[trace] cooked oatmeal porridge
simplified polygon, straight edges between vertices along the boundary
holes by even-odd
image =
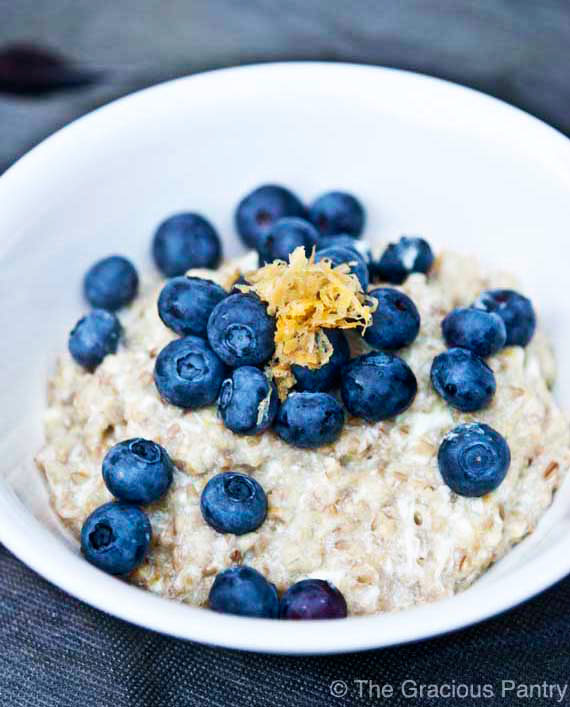
[[[174,479],[165,497],[146,508],[152,527],[152,543],[144,562],[129,575],[129,580],[156,593],[194,605],[205,606],[214,579],[223,569],[242,564],[255,568],[282,592],[299,580],[309,578],[328,580],[343,593],[351,615],[397,610],[447,597],[468,587],[482,572],[534,529],[570,465],[570,427],[550,392],[556,375],[550,345],[539,327],[527,347],[508,346],[486,360],[496,378],[496,393],[488,406],[473,413],[459,412],[435,392],[429,377],[433,359],[446,348],[441,329],[442,318],[456,307],[468,307],[484,290],[517,286],[510,276],[485,270],[473,259],[446,252],[438,256],[429,274],[412,273],[398,289],[411,297],[421,315],[421,328],[414,342],[399,352],[417,377],[417,394],[411,406],[393,419],[370,423],[350,415],[335,442],[313,449],[301,449],[284,442],[271,428],[258,436],[239,436],[225,427],[213,405],[190,411],[167,403],[160,397],[153,379],[156,356],[177,335],[162,323],[156,308],[163,281],[144,281],[137,299],[119,314],[124,336],[116,354],[108,355],[92,373],[85,370],[67,354],[62,355],[49,382],[48,407],[45,418],[45,444],[36,461],[46,477],[53,507],[65,525],[78,537],[87,515],[112,498],[101,475],[102,460],[110,447],[124,440],[141,437],[163,445],[175,465]],[[460,423],[477,421],[487,424],[506,438],[512,458],[505,480],[494,491],[480,497],[459,496],[443,481],[438,465],[438,450],[445,435]],[[199,500],[207,481],[222,471],[244,472],[259,482],[268,497],[267,519],[257,530],[240,535],[217,532],[204,521]],[[212,270],[192,270],[191,275],[211,279],[229,290],[239,274],[258,267],[255,253]],[[371,350],[361,337],[348,332],[352,356]]]

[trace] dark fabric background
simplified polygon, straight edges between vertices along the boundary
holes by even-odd
[[[514,103],[570,133],[570,0],[353,1],[253,0],[235,3],[230,0],[117,0],[0,0],[0,49],[17,40],[56,48],[85,68],[103,71],[103,80],[88,88],[36,98],[0,95],[0,172],[30,146],[73,118],[117,96],[164,79],[211,68],[258,61],[307,58],[364,62],[415,69],[470,85]],[[158,707],[206,705],[213,707],[388,704],[401,705],[557,704],[556,699],[518,699],[511,693],[501,697],[501,680],[566,685],[570,677],[570,579],[507,614],[461,632],[418,644],[368,653],[316,658],[275,657],[233,652],[178,641],[139,629],[107,616],[58,591],[0,547],[0,707]],[[491,684],[494,698],[413,699],[399,694],[404,679],[420,683]],[[330,694],[332,681],[345,680],[349,693],[341,699]],[[374,685],[392,684],[394,697],[378,698]],[[361,695],[356,680],[372,681],[371,694],[366,684]],[[570,687],[563,703],[570,704]]]
[[[519,700],[510,693],[501,698],[501,680],[567,685],[569,681],[570,651],[570,578],[564,581],[527,604],[480,625],[445,637],[380,651],[321,657],[278,657],[218,649],[171,639],[130,625],[110,617],[77,601],[38,577],[3,549],[0,553],[0,704],[4,707],[193,707],[201,704],[213,707],[284,707],[368,705],[412,706],[417,705],[555,705],[556,699]],[[491,684],[497,696],[493,699],[416,699],[403,697],[399,688],[405,680],[439,684]],[[367,684],[361,699],[357,680],[393,685],[395,693],[391,699],[378,699],[373,687],[370,699]],[[346,698],[334,698],[330,692],[333,681],[344,681],[350,690]],[[563,703],[570,704],[570,686]]]

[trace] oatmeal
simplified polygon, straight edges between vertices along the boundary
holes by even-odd
[[[145,561],[129,577],[131,581],[156,593],[194,605],[205,606],[214,578],[224,569],[241,563],[255,568],[282,591],[303,578],[330,580],[344,594],[350,614],[366,614],[401,609],[447,597],[467,587],[488,567],[534,529],[570,465],[570,430],[550,391],[556,373],[550,347],[539,328],[527,347],[508,346],[486,360],[496,378],[496,392],[487,408],[469,414],[448,405],[431,387],[430,370],[434,357],[446,349],[441,332],[441,319],[455,307],[470,305],[485,289],[513,287],[510,276],[485,271],[473,259],[443,252],[428,275],[413,273],[397,288],[411,297],[421,315],[421,328],[414,342],[399,352],[417,377],[417,395],[409,408],[393,419],[374,423],[350,416],[336,442],[314,449],[300,449],[286,443],[270,429],[259,436],[239,436],[225,427],[213,405],[188,411],[162,401],[152,378],[158,352],[178,337],[158,318],[156,302],[163,283],[143,282],[138,298],[119,315],[124,334],[116,354],[106,356],[94,372],[86,372],[67,354],[62,355],[50,381],[45,426],[46,442],[36,461],[46,477],[54,510],[77,537],[88,514],[112,498],[100,474],[103,457],[113,445],[136,436],[152,440],[166,449],[175,466],[173,482],[165,498],[147,507],[154,537]],[[436,461],[442,438],[457,424],[476,421],[489,425],[507,440],[512,458],[506,478],[495,491],[478,498],[456,495],[443,481]],[[259,482],[268,497],[267,519],[257,530],[243,535],[219,534],[203,520],[199,496],[211,477],[223,471],[245,472]],[[229,289],[239,272],[256,267],[256,254],[213,271],[193,271]],[[353,355],[371,350],[356,333],[347,334]]]

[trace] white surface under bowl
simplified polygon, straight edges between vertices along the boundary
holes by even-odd
[[[193,208],[209,216],[223,235],[226,255],[241,251],[232,223],[234,204],[251,188],[268,180],[289,185],[308,200],[329,188],[346,188],[361,197],[368,210],[367,238],[385,240],[406,232],[422,232],[434,245],[472,253],[491,264],[519,273],[554,343],[561,366],[557,395],[564,406],[570,399],[570,309],[567,300],[570,206],[570,142],[551,128],[515,109],[478,93],[434,79],[399,71],[350,65],[306,63],[267,65],[221,71],[167,83],[122,99],[70,125],[33,150],[0,178],[0,274],[2,353],[0,372],[0,540],[29,566],[65,590],[100,609],[140,625],[183,638],[236,648],[283,653],[327,653],[379,647],[426,637],[473,623],[521,602],[570,572],[570,485],[565,483],[536,531],[470,589],[451,599],[400,613],[335,622],[279,622],[226,616],[164,600],[107,576],[87,564],[49,511],[44,485],[32,461],[41,441],[41,416],[45,403],[45,381],[57,353],[66,346],[67,333],[84,307],[78,289],[83,272],[94,259],[116,251],[132,257],[141,269],[150,268],[149,247],[152,230],[167,214]]]

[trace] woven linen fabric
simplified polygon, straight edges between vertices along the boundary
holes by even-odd
[[[135,627],[91,608],[46,582],[0,547],[0,707],[266,707],[324,707],[354,705],[391,705],[395,707],[418,705],[543,705],[570,704],[570,686],[559,702],[560,693],[570,681],[570,577],[522,606],[501,616],[465,630],[431,640],[377,651],[318,657],[273,656],[227,650],[181,641]],[[515,693],[521,687],[536,690],[528,699]],[[428,697],[426,690],[432,684],[445,695]],[[478,697],[478,686],[486,686],[494,695]],[[420,685],[425,685],[423,696],[419,696]]]

